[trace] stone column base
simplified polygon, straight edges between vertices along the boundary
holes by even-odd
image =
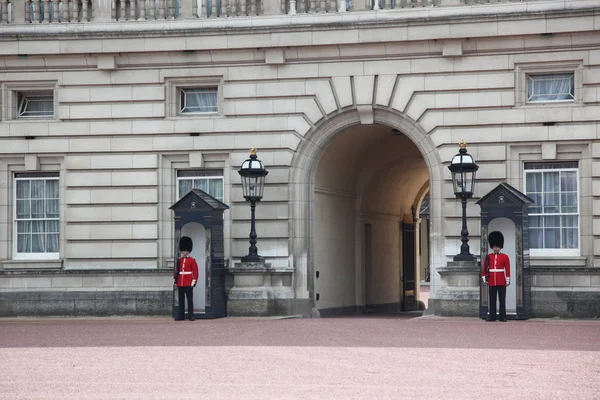
[[[295,297],[292,282],[294,268],[275,268],[265,262],[253,263],[240,262],[228,270],[233,277],[233,285],[228,293],[227,306],[227,316],[281,316],[304,315],[306,308]]]
[[[457,262],[449,262],[447,267],[438,269],[438,273],[442,276],[442,280],[445,284],[440,292],[436,294],[436,298],[429,298],[429,308],[425,314],[441,316],[464,317],[479,317],[480,291],[480,274],[479,263],[476,261],[459,261]]]

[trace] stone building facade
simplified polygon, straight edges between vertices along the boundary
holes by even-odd
[[[477,315],[480,288],[476,270],[452,279],[443,273],[460,247],[461,213],[447,166],[463,139],[479,165],[475,195],[467,206],[471,251],[479,253],[479,208],[474,202],[504,181],[537,201],[531,210],[529,279],[533,316],[600,317],[600,0],[577,0],[507,2],[448,0],[366,2],[265,0],[216,2],[210,1],[0,0],[0,315],[169,314],[172,296],[173,218],[169,207],[194,186],[229,205],[224,217],[225,257],[232,272],[229,285],[232,314],[326,315],[370,307],[399,305],[403,297],[403,223],[420,225],[418,211],[425,197],[429,203],[428,255],[432,283],[428,312],[441,315]],[[247,252],[250,209],[244,200],[237,170],[253,146],[269,171],[263,200],[257,206],[258,249],[271,268],[261,274],[236,274],[235,266]]]

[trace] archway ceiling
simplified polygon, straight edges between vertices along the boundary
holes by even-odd
[[[315,183],[317,188],[337,190],[358,196],[362,199],[362,209],[367,212],[374,212],[386,214],[399,215],[410,212],[410,207],[418,192],[428,179],[427,167],[417,147],[404,135],[393,135],[390,127],[379,125],[358,125],[345,130],[334,138],[323,154],[319,162]]]

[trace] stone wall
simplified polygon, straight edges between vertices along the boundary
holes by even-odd
[[[148,271],[137,270],[101,271],[62,270],[50,271],[29,270],[27,271],[0,271],[0,317],[31,316],[102,316],[125,315],[172,315],[172,272],[160,270]]]

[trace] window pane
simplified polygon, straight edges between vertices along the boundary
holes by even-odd
[[[59,181],[54,178],[44,179],[16,180],[16,194],[18,198],[16,202],[16,217],[17,249],[17,253],[35,253],[58,252],[60,223],[58,219],[59,215]],[[28,221],[23,219],[34,219]]]
[[[46,195],[45,195],[47,199],[58,199],[59,197],[59,185],[58,180],[47,180],[46,183]]]
[[[543,248],[543,230],[541,229],[534,228],[530,228],[529,232],[529,236],[530,248]]]
[[[560,195],[557,193],[546,193],[544,196],[544,213],[558,213],[560,212],[559,203],[560,199]]]
[[[543,190],[545,193],[552,192],[558,192],[560,188],[559,186],[560,178],[559,179],[560,173],[557,171],[551,171],[543,173]]]
[[[220,179],[210,179],[209,182],[209,194],[221,201],[223,200],[223,181]]]
[[[32,200],[31,203],[31,218],[45,218],[45,201],[43,200]]]
[[[544,228],[559,228],[560,226],[560,216],[545,216],[547,217],[543,217]]]
[[[546,228],[544,231],[544,248],[551,249],[557,249],[561,248],[560,233],[560,228],[549,228],[551,229]]]
[[[45,251],[45,235],[43,234],[32,234],[31,237],[32,238],[31,251],[33,253],[44,253]]]
[[[561,194],[561,212],[564,213],[577,213],[577,197],[576,193],[569,193],[567,194]]]
[[[29,221],[17,221],[17,234],[28,233],[32,232],[31,231],[31,222]]]
[[[526,192],[527,194],[532,193],[541,193],[542,191],[542,173],[540,172],[537,172],[533,173],[527,173],[526,176]]]
[[[16,198],[19,199],[29,199],[30,197],[30,181],[24,180],[17,180],[16,185],[17,192],[16,194]]]
[[[578,218],[580,218],[576,215],[572,215],[574,216],[562,216],[561,219],[561,226],[564,228],[577,228],[578,226]]]
[[[58,246],[59,248],[59,235],[57,234],[51,234],[47,235],[47,251],[51,253],[58,253],[59,251]]]
[[[43,221],[31,221],[32,232],[35,233],[44,233],[45,231],[45,221],[41,220]]]
[[[561,230],[562,236],[562,248],[572,249],[577,248],[578,248],[578,229],[574,228],[567,228]]]
[[[577,190],[577,176],[575,171],[563,171],[561,174],[561,191],[566,192],[576,192]]]
[[[48,200],[45,202],[46,206],[46,218],[58,218],[59,216],[59,201],[58,199],[56,200]]]
[[[193,182],[194,188],[197,189],[201,190],[207,193],[208,193],[208,181],[204,179],[195,179]]]
[[[53,93],[50,91],[44,91],[40,92],[18,92],[19,117],[53,116],[54,112],[54,104]]]
[[[27,234],[18,234],[17,237],[17,252],[20,253],[30,253],[31,251],[31,235]]]
[[[529,219],[529,224],[530,228],[539,228],[543,227],[542,222],[542,217],[536,216],[530,216]]]
[[[192,180],[188,179],[183,179],[179,180],[179,196],[180,198],[187,194],[192,188]]]
[[[534,203],[529,206],[529,213],[534,213],[532,214],[538,213],[542,213],[543,211],[542,205],[543,203],[543,198],[542,194],[529,194],[529,195],[534,202]]]
[[[45,228],[45,232],[48,233],[54,233],[58,234],[59,232],[59,221],[57,220],[48,220],[50,221],[45,221],[46,225]]]
[[[17,209],[17,219],[24,219],[31,218],[30,209],[30,201],[28,200],[18,200],[16,201]]]
[[[190,88],[188,89],[181,89],[181,113],[187,113],[218,112],[217,88]]]
[[[45,181],[43,180],[32,180],[31,183],[31,198],[34,199],[41,199],[45,198]]]
[[[574,73],[564,73],[562,74],[538,74],[528,76],[528,101],[547,101],[574,100]]]

